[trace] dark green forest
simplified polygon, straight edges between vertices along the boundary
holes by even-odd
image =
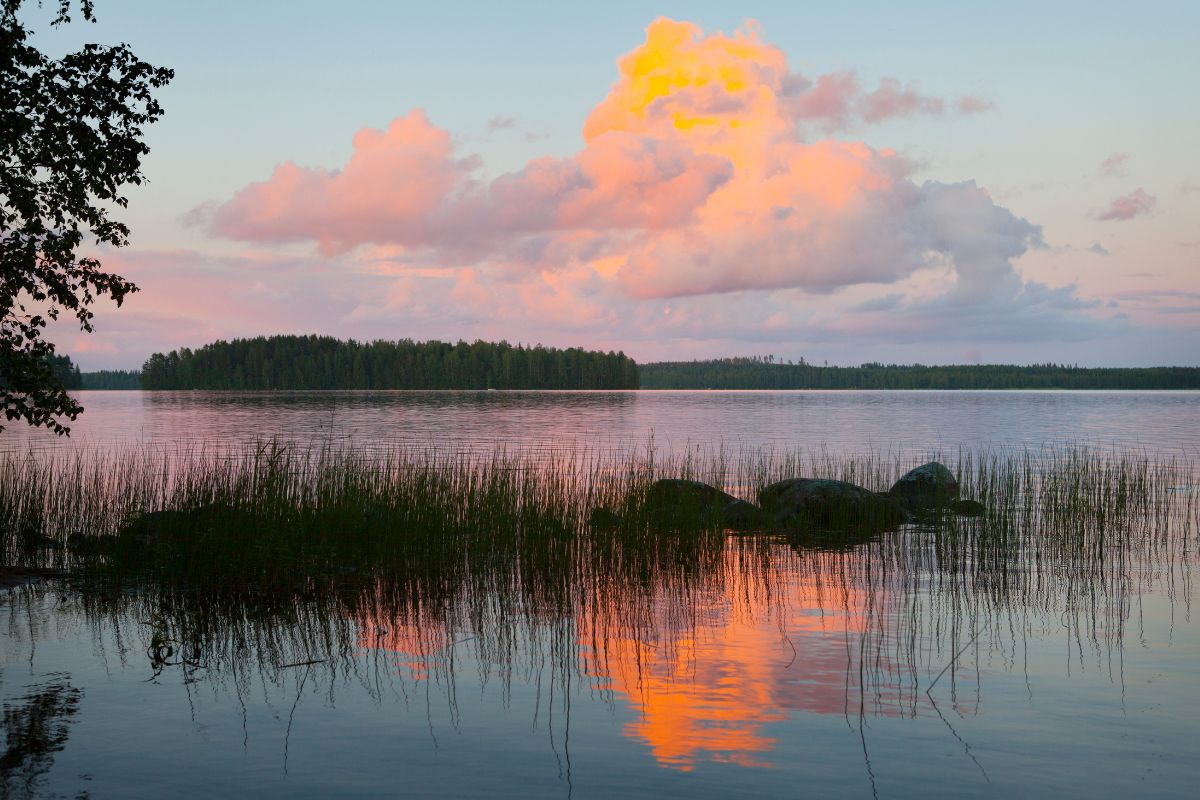
[[[155,353],[145,363],[141,375],[142,388],[150,390],[181,389],[223,390],[322,389],[622,389],[638,388],[638,365],[622,353],[586,351],[579,348],[562,349],[477,341],[473,343],[417,342],[411,340],[362,342],[315,336],[277,336],[214,342],[196,350],[184,348],[167,354]]]
[[[133,370],[101,370],[81,373],[81,384],[80,388],[88,390],[135,390],[141,388],[141,375],[139,371]]]
[[[1053,364],[1017,365],[962,365],[936,366],[869,363],[856,367],[819,366],[804,362],[784,363],[769,356],[702,361],[649,363],[640,366],[641,386],[647,389],[1200,389],[1200,367],[1090,368]]]
[[[850,389],[1200,389],[1200,367],[1090,368],[1057,364],[928,366],[869,363],[853,368],[778,361],[772,357],[733,358],[702,361],[637,364],[622,354],[486,343],[344,342],[328,337],[279,337],[213,343],[194,351],[184,348],[166,355],[156,354],[146,362],[145,371],[107,370],[81,373],[66,355],[55,357],[54,371],[69,389],[160,389],[432,389],[436,388],[557,389]]]

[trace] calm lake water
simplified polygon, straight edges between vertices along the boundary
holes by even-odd
[[[913,453],[1073,444],[1200,456],[1200,392],[940,391],[626,391],[604,392],[441,391],[419,392],[91,392],[77,393],[87,411],[74,425],[70,441],[14,427],[0,435],[0,448],[126,446],[133,443],[230,445],[272,438],[377,448],[399,445],[489,451],[500,446],[514,453],[545,448],[639,449],[652,439],[662,451],[679,451],[695,445],[706,447],[827,450],[834,454]]]
[[[27,797],[730,797],[1192,797],[1200,779],[1200,626],[1192,612],[1198,544],[1196,485],[1175,475],[1166,506],[1144,520],[1100,520],[1115,527],[1153,524],[1153,535],[1111,536],[1109,550],[1065,559],[1064,531],[1047,526],[1045,553],[1014,553],[1001,567],[910,525],[842,550],[815,549],[778,537],[731,537],[687,558],[669,557],[626,575],[580,563],[563,595],[544,596],[536,579],[518,575],[511,593],[477,584],[390,587],[335,600],[298,594],[290,603],[263,605],[251,597],[183,599],[155,589],[97,598],[54,585],[25,589],[0,598],[0,686],[7,749],[0,761],[5,797]],[[172,393],[94,392],[69,442],[14,429],[0,436],[7,452],[187,445],[223,446],[272,437],[372,450],[398,446],[543,454],[567,448],[638,450],[652,437],[657,448],[826,450],[836,455],[898,454],[1086,446],[1162,460],[1200,458],[1199,393],[1021,392]],[[172,638],[183,623],[203,632],[203,645],[190,650]]]

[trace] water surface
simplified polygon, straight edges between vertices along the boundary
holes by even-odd
[[[76,393],[87,410],[74,424],[70,443],[14,426],[0,435],[0,446],[5,449],[143,443],[241,443],[268,438],[344,443],[367,448],[406,445],[485,450],[501,446],[513,451],[569,446],[608,449],[639,448],[651,439],[664,451],[677,451],[695,445],[738,448],[825,449],[838,454],[947,451],[1085,443],[1098,446],[1200,455],[1200,392],[1074,391],[648,391],[546,392],[539,391],[303,392],[86,392]]]
[[[1171,490],[1143,515],[1015,520],[1020,545],[1011,549],[965,524],[955,537],[912,525],[839,548],[816,548],[782,536],[718,537],[694,548],[667,539],[598,557],[581,547],[556,574],[483,562],[442,581],[436,574],[334,595],[300,589],[286,597],[185,595],[163,585],[100,596],[57,584],[21,590],[0,599],[0,685],[6,748],[0,762],[5,797],[260,797],[776,797],[802,790],[820,797],[1190,797],[1200,780],[1200,626],[1192,617],[1198,529],[1196,488],[1188,468],[1173,473]],[[399,445],[488,452],[498,447],[547,460],[572,447],[626,450],[707,448],[827,451],[837,455],[1052,449],[1087,447],[1177,461],[1200,454],[1195,392],[744,392],[94,393],[70,441],[12,430],[0,440],[11,455],[185,445],[223,446],[271,437],[371,451]]]

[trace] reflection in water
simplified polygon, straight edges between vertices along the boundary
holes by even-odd
[[[776,551],[771,565],[746,563],[758,554],[733,546],[724,553],[721,588],[697,593],[683,610],[673,605],[670,590],[660,590],[645,599],[649,625],[627,628],[620,623],[621,610],[606,605],[583,623],[582,653],[587,673],[599,685],[624,695],[637,715],[625,728],[625,734],[646,744],[660,764],[689,771],[697,759],[707,757],[751,767],[767,767],[776,739],[764,730],[768,724],[787,720],[789,710],[838,715],[846,712],[850,641],[862,633],[862,592],[853,586],[825,587],[813,572],[802,571]],[[811,553],[819,568],[835,564],[835,557],[829,554]],[[763,565],[773,569],[769,582],[754,569]],[[591,638],[587,631],[607,632]],[[686,614],[682,624],[672,616]]]
[[[128,701],[176,679],[189,701],[175,716],[193,720],[201,697],[237,710],[239,731],[225,733],[247,753],[264,728],[279,740],[262,760],[273,774],[305,768],[296,748],[310,744],[309,758],[337,736],[353,751],[414,729],[428,735],[428,743],[406,739],[403,767],[484,729],[484,742],[499,722],[474,702],[498,687],[506,713],[521,717],[525,749],[495,757],[518,761],[523,780],[546,774],[537,752],[549,746],[564,782],[580,774],[591,736],[592,777],[610,794],[621,787],[602,782],[615,757],[651,767],[669,794],[691,778],[727,768],[747,782],[795,775],[846,755],[824,723],[852,737],[854,761],[874,786],[881,761],[899,772],[909,738],[923,737],[924,755],[965,764],[966,790],[1028,765],[1011,741],[981,757],[970,730],[1026,704],[1015,730],[1039,729],[1038,746],[1070,739],[1078,715],[1117,709],[1088,723],[1098,730],[1124,719],[1126,625],[1135,620],[1144,638],[1147,603],[1161,603],[1165,617],[1189,608],[1200,496],[1168,490],[1193,481],[1190,469],[1068,456],[1058,461],[963,461],[964,493],[987,500],[986,516],[928,521],[831,549],[805,547],[782,536],[671,529],[543,530],[544,518],[516,512],[462,523],[475,532],[463,539],[458,524],[424,537],[414,530],[385,543],[396,552],[364,547],[367,564],[348,561],[322,577],[284,583],[222,582],[223,575],[163,569],[135,588],[133,579],[65,587],[48,614],[78,621],[96,647],[138,670]],[[1044,714],[1025,692],[1057,671],[1076,673],[1085,662],[1112,681],[1061,720]],[[579,505],[574,490],[595,501],[592,479],[567,470],[562,483],[542,484],[542,510]],[[453,786],[485,793],[487,777],[460,777],[486,759],[472,752],[444,758],[454,766]],[[580,730],[581,705],[608,711],[620,744],[595,745],[606,729],[595,713],[589,730]],[[344,707],[361,698],[389,713],[343,720]],[[50,606],[47,593],[30,590],[12,599],[12,609]],[[314,550],[297,564],[330,566],[326,550]],[[1200,656],[1200,646],[1171,639],[1186,657]],[[771,478],[767,468],[740,481],[758,486]],[[279,789],[274,777],[254,774],[257,788]],[[74,711],[68,693],[43,706]],[[869,477],[885,467],[874,461],[855,472]],[[91,566],[100,571],[118,559],[105,556]],[[41,630],[32,624],[21,635],[35,641]],[[1178,788],[1178,770],[1163,785]],[[258,708],[270,721],[254,725]],[[882,474],[863,483],[887,485]],[[460,681],[479,691],[459,693]]]
[[[652,437],[663,452],[681,452],[689,446],[826,450],[836,454],[954,452],[960,448],[1017,448],[1080,443],[1197,456],[1197,392],[971,391],[778,391],[718,392],[690,391],[542,392],[535,391],[293,392],[88,392],[76,393],[87,411],[73,424],[70,441],[39,429],[11,428],[0,441],[0,450],[21,451],[31,448],[126,447],[136,442],[157,447],[238,445],[271,438],[374,450],[399,446],[485,452],[503,448],[511,452],[538,453],[550,448],[637,449]]]
[[[3,710],[5,749],[0,758],[0,783],[5,798],[37,797],[40,793],[41,781],[53,765],[55,754],[63,749],[69,737],[71,721],[78,712],[83,692],[71,686],[67,674],[50,676],[44,683],[27,687],[30,691],[27,695],[4,703]]]

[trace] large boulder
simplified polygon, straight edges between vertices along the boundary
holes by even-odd
[[[894,527],[908,520],[907,512],[894,498],[876,493],[851,483],[829,479],[793,478],[769,485],[759,492],[759,503],[763,510],[771,515],[776,524],[786,527],[802,527],[815,526],[834,529],[884,530]]]
[[[697,509],[717,508],[722,507],[738,499],[717,488],[699,481],[680,479],[661,479],[654,482],[647,490],[645,501],[648,506],[658,508],[685,507]]]
[[[649,486],[644,499],[644,511],[650,523],[659,525],[689,527],[723,527],[735,530],[753,530],[768,527],[771,521],[769,516],[756,506],[708,484],[697,481],[681,479],[661,479]]]
[[[959,485],[953,473],[944,465],[938,462],[928,462],[917,467],[904,474],[891,488],[887,494],[912,508],[946,507],[959,497]]]
[[[724,506],[721,510],[720,520],[726,528],[736,531],[753,531],[771,527],[771,516],[758,507],[744,500],[734,500]]]

